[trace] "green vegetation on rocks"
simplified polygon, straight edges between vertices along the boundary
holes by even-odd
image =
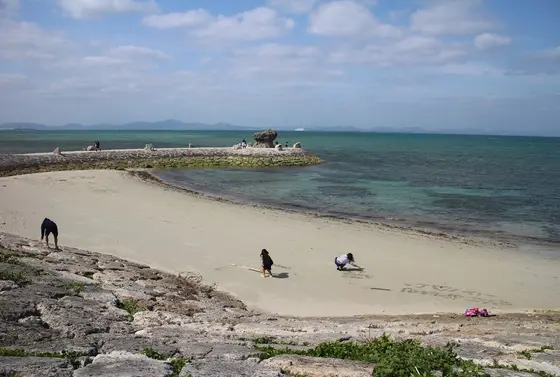
[[[76,352],[71,351],[53,352],[37,352],[27,351],[23,349],[15,348],[0,348],[0,356],[21,357],[33,357],[56,358],[67,359],[75,370],[81,366],[79,358],[88,355]]]
[[[70,283],[65,286],[66,289],[73,294],[79,294],[85,287],[86,286],[82,283],[78,283],[74,282],[75,283]]]
[[[254,339],[255,343],[261,343],[255,347],[261,352],[260,358],[265,359],[281,355],[296,355],[312,357],[342,359],[365,362],[374,365],[372,376],[379,377],[490,377],[483,367],[470,360],[460,359],[455,351],[457,344],[449,343],[443,348],[428,346],[422,346],[420,341],[415,339],[395,340],[386,335],[363,343],[353,342],[329,342],[320,344],[313,348],[305,350],[298,350],[287,347],[283,349],[270,346],[263,346],[263,344],[277,344],[270,338],[264,338]],[[529,373],[534,373],[542,377],[552,377],[555,375],[542,371],[538,372],[532,369],[523,369],[513,365],[505,365],[495,362],[491,369],[504,369]],[[520,353],[524,355],[542,352],[553,349],[550,345]]]
[[[117,307],[126,311],[131,315],[133,315],[141,311],[143,311],[147,310],[146,305],[142,302],[138,300],[134,299],[125,299],[117,302]]]
[[[171,365],[173,369],[173,373],[172,376],[175,377],[179,376],[184,366],[190,361],[186,358],[182,357],[175,357],[164,355],[156,351],[151,348],[145,348],[142,353],[148,357],[156,360],[165,361]]]
[[[0,271],[0,280],[12,281],[18,285],[23,285],[28,283],[29,282],[27,278],[21,273],[10,272],[6,271]]]
[[[529,360],[533,359],[532,358],[532,354],[537,353],[542,353],[548,350],[554,350],[554,347],[550,346],[542,346],[542,347],[529,350],[525,350],[518,353]]]
[[[0,263],[4,263],[18,265],[22,265],[21,261],[18,260],[17,256],[7,253],[0,253]]]
[[[364,343],[348,342],[331,342],[320,344],[314,348],[307,350],[279,349],[271,347],[256,347],[262,352],[260,357],[264,359],[283,354],[292,354],[305,356],[329,358],[345,359],[370,363],[375,365],[372,375],[376,377],[434,377],[438,375],[449,377],[463,377],[484,376],[482,368],[473,362],[460,359],[454,351],[455,345],[449,344],[444,348],[425,347],[417,340],[410,339],[404,340],[394,340],[385,335]]]

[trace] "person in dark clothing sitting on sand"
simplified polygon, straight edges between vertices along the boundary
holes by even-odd
[[[54,239],[55,249],[58,250],[58,246],[57,242],[58,236],[58,228],[56,223],[51,220],[47,218],[45,218],[42,223],[41,226],[41,242],[45,237],[47,247],[49,247],[49,236],[52,232]]]
[[[266,249],[262,249],[260,256],[261,256],[262,264],[262,277],[266,277],[266,272],[267,270],[269,274],[272,278],[272,274],[271,270],[273,263],[273,261],[268,252]]]

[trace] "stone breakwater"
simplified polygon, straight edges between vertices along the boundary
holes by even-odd
[[[140,149],[93,151],[80,151],[64,152],[60,154],[50,153],[16,154],[0,154],[0,176],[7,176],[51,171],[70,170],[111,169],[122,170],[132,168],[193,168],[234,167],[244,168],[261,167],[292,167],[318,164],[325,162],[318,157],[299,148],[289,148],[282,150],[267,148],[247,148],[243,149],[223,148],[167,148],[152,150]]]
[[[485,366],[486,376],[529,377],[560,375],[560,317],[559,313],[503,314],[488,318],[466,318],[461,315],[383,316],[365,318],[286,318],[250,310],[241,302],[220,291],[201,283],[201,278],[193,275],[176,276],[108,255],[64,247],[59,252],[47,248],[38,241],[0,233],[0,376],[68,377],[119,376],[154,377],[205,377],[238,376],[271,377],[292,376],[323,377],[370,377],[376,365],[344,359],[283,354],[264,359],[258,344],[281,350],[307,350],[323,342],[363,342],[387,333],[396,339],[418,338],[424,345],[444,346],[449,342],[458,343],[457,355]]]

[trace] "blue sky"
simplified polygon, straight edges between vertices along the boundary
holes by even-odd
[[[174,118],[185,121],[224,122],[256,127],[302,126],[411,127],[448,131],[479,129],[489,132],[519,134],[560,135],[560,22],[560,0],[205,0],[0,0],[0,122],[28,121],[52,124],[146,121]]]

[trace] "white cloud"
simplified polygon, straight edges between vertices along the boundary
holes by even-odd
[[[306,13],[310,11],[320,0],[267,0],[270,7],[274,8],[291,13]]]
[[[203,10],[190,11],[183,13],[176,13],[160,15],[153,15],[144,18],[143,22],[147,26],[163,29],[181,27],[190,28],[189,32],[192,36],[213,42],[241,40],[254,40],[274,38],[280,37],[290,31],[295,25],[294,21],[290,18],[282,17],[275,11],[269,8],[263,7],[259,7],[230,17],[221,15],[214,16]]]
[[[357,36],[370,37],[391,38],[400,37],[402,34],[398,28],[390,25],[381,23],[369,9],[363,5],[355,1],[349,0],[338,0],[323,5],[310,15],[310,21],[309,32],[315,34],[329,36]]]
[[[511,44],[512,40],[508,37],[495,34],[487,33],[477,35],[474,39],[474,44],[477,49],[482,50],[488,50],[493,48],[507,45]]]
[[[152,58],[159,59],[163,60],[170,59],[170,56],[163,51],[151,49],[146,47],[131,45],[123,45],[110,50],[109,54],[115,57],[125,59],[148,58]]]
[[[324,53],[314,46],[284,45],[272,43],[235,51],[229,60],[232,64],[230,73],[234,78],[251,79],[255,78],[267,80],[278,80],[282,81],[289,80],[324,80],[325,78],[339,76],[343,75],[340,70],[335,70],[326,64]]]
[[[106,56],[85,56],[81,61],[83,67],[88,68],[93,68],[97,67],[108,68],[120,66],[127,63],[125,60]]]
[[[530,53],[524,54],[521,59],[512,63],[512,68],[510,73],[514,75],[527,75],[544,74],[553,75],[560,74],[560,46],[550,48]]]
[[[474,34],[490,30],[496,27],[496,22],[485,14],[481,0],[438,0],[431,7],[414,12],[411,16],[411,30],[430,35],[457,35]]]
[[[481,76],[486,75],[501,76],[505,73],[503,70],[487,64],[483,63],[465,62],[467,63],[453,64],[448,64],[438,67],[426,72],[430,72],[434,74],[443,74],[463,76]]]
[[[244,12],[232,17],[219,16],[212,22],[205,27],[194,30],[192,34],[198,37],[216,40],[255,40],[279,37],[291,30],[294,26],[294,22],[292,19],[279,16],[275,11],[268,8],[257,8],[250,11]]]
[[[27,81],[27,76],[20,74],[0,74],[0,89],[10,89],[15,87],[19,87]]]
[[[152,15],[144,17],[142,21],[144,25],[154,28],[162,29],[166,29],[184,27],[188,28],[204,26],[210,24],[214,19],[214,17],[204,9],[199,9],[197,10],[193,10],[181,13],[171,13],[160,15]]]
[[[560,61],[560,46],[556,46],[558,47],[555,47],[539,51],[530,55],[535,58],[545,60],[556,60]]]
[[[0,16],[5,15],[10,15],[15,12],[19,9],[19,0],[0,0]]]
[[[5,19],[0,21],[0,59],[19,60],[51,60],[59,57],[61,52],[67,50],[70,44],[63,34],[46,30],[33,23],[21,21],[22,22]]]
[[[158,10],[155,0],[58,0],[59,6],[71,16],[76,19],[81,19],[98,17],[107,14],[130,13],[139,13],[154,12]]]
[[[381,67],[406,66],[408,67],[415,66],[438,65],[463,61],[467,55],[466,51],[457,46],[446,44],[435,38],[419,36],[410,36],[393,43],[371,44],[361,49],[353,50],[343,50],[331,52],[329,60],[334,63],[343,64],[349,63],[371,65]]]

